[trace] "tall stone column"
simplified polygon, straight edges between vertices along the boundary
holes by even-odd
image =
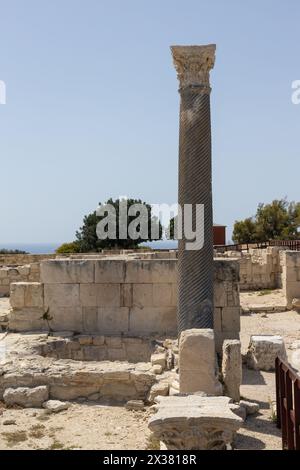
[[[188,250],[186,245],[187,239],[182,231],[182,238],[179,242],[178,261],[178,285],[179,291],[178,314],[178,323],[179,333],[185,330],[195,328],[213,328],[213,231],[212,196],[211,141],[210,100],[210,91],[209,74],[214,65],[215,55],[215,45],[207,45],[203,46],[171,46],[175,67],[180,85],[179,90],[181,96],[180,113],[179,164],[179,204],[183,210],[185,204],[191,204],[193,208],[193,229],[195,229],[196,204],[204,205],[204,215],[203,219],[204,229],[204,243],[202,249]]]

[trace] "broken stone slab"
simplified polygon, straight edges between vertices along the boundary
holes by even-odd
[[[222,395],[222,386],[217,378],[215,345],[214,336],[214,331],[211,329],[190,329],[182,332],[180,338],[179,351],[179,379],[180,393],[192,393],[202,391],[211,395]]]
[[[156,353],[151,355],[151,362],[152,366],[159,365],[163,368],[161,369],[165,369],[166,365],[166,354],[165,352],[163,353]]]
[[[257,403],[248,401],[246,400],[241,400],[239,404],[240,406],[244,408],[247,416],[249,415],[253,415],[259,412],[259,406]]]
[[[130,400],[126,403],[125,407],[127,410],[136,411],[144,410],[145,406],[144,402],[141,400]]]
[[[65,410],[66,410],[70,407],[70,403],[57,400],[49,400],[45,402],[42,404],[43,408],[52,412],[55,413]]]
[[[155,383],[151,388],[149,392],[149,394],[147,400],[150,403],[154,403],[154,400],[159,396],[167,396],[169,393],[169,383],[167,382],[158,382],[160,383]]]
[[[4,391],[3,398],[6,405],[18,405],[27,408],[40,408],[44,402],[48,400],[48,386],[39,386],[34,388],[24,387],[12,388],[8,388]]]
[[[250,342],[247,353],[247,366],[252,369],[258,370],[271,371],[275,369],[275,360],[277,356],[286,361],[287,357],[284,342],[282,337],[278,335],[251,335]]]
[[[232,443],[235,433],[243,425],[243,420],[231,411],[230,406],[230,398],[226,397],[206,397],[199,395],[189,395],[185,396],[156,397],[158,412],[150,418],[148,423],[149,429],[153,432],[156,439],[161,440],[168,450],[225,450]]]
[[[163,370],[162,366],[160,364],[156,364],[151,368],[151,372],[157,375],[158,375],[162,374]]]
[[[245,407],[238,404],[231,403],[229,406],[232,412],[236,414],[238,416],[244,421],[246,420],[247,414],[246,409]]]
[[[241,342],[238,340],[225,340],[223,343],[222,370],[222,374],[224,386],[224,394],[232,398],[235,402],[239,402],[240,398],[240,387],[242,380],[242,365],[241,346]]]

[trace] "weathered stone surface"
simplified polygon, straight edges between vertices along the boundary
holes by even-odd
[[[148,401],[151,403],[153,403],[156,397],[159,396],[167,396],[169,393],[169,386],[168,382],[159,382],[161,383],[156,383],[152,386],[148,396]]]
[[[144,410],[145,406],[144,402],[141,400],[131,400],[126,403],[125,408],[129,410],[138,411]]]
[[[247,414],[246,409],[245,407],[238,404],[233,404],[232,402],[229,406],[232,412],[236,414],[238,416],[244,421],[246,420]]]
[[[163,372],[163,368],[160,364],[156,364],[152,366],[151,371],[152,372],[157,375],[161,374]]]
[[[242,380],[242,365],[241,346],[241,342],[237,340],[225,340],[223,344],[222,370],[222,374],[224,386],[224,393],[235,401],[238,402],[240,399],[240,387]]]
[[[40,266],[41,276],[41,282],[47,284],[67,284],[90,283],[95,282],[95,262],[92,260],[81,260],[59,259],[54,260],[42,261]]]
[[[166,366],[166,354],[165,352],[163,353],[156,353],[151,355],[151,363],[154,367],[154,365],[159,365],[164,369]]]
[[[127,362],[97,362],[80,362],[81,357],[78,361],[70,360],[65,354],[69,351],[72,355],[81,352],[87,348],[101,351],[104,348],[90,345],[80,346],[76,339],[52,338],[47,338],[47,335],[19,335],[9,334],[10,341],[16,338],[15,342],[11,342],[11,346],[6,350],[5,361],[1,363],[0,382],[0,401],[8,388],[47,386],[49,390],[49,398],[63,401],[67,401],[83,397],[90,400],[94,394],[99,394],[99,398],[122,402],[132,399],[146,400],[151,387],[157,381],[157,376],[150,371],[151,363],[141,363],[134,364]],[[79,345],[83,350],[68,349],[74,344]],[[54,354],[54,357],[43,357],[39,354]],[[48,397],[43,397],[42,402],[47,401]],[[122,348],[113,350],[123,352]],[[149,353],[148,362],[150,357]]]
[[[180,393],[192,393],[202,391],[212,395],[218,395],[222,393],[222,388],[216,377],[216,359],[214,337],[214,332],[210,329],[192,329],[181,332],[179,348],[179,373]]]
[[[22,406],[26,408],[33,407],[41,407],[43,403],[48,399],[48,386],[39,386],[33,388],[25,387],[11,388],[7,388],[4,392],[3,396],[4,402],[8,405],[17,405]]]
[[[244,400],[241,400],[239,404],[239,405],[245,409],[247,416],[250,415],[252,415],[258,413],[259,409],[259,405],[257,403]]]
[[[70,407],[70,403],[64,402],[57,400],[49,400],[45,402],[44,402],[42,406],[46,409],[54,413],[60,412],[61,411],[66,410]]]
[[[275,360],[277,356],[281,357],[284,361],[286,358],[286,354],[285,345],[282,337],[274,335],[252,335],[250,341],[247,353],[247,363],[248,367],[252,369],[269,371],[275,369]]]
[[[296,310],[300,310],[300,298],[294,298],[292,301],[292,308]]]
[[[242,419],[236,415],[230,410],[228,397],[205,397],[194,395],[185,396],[160,397],[155,400],[158,402],[158,412],[150,418],[148,426],[152,432],[154,432],[156,438],[163,442],[168,450],[224,450],[228,444],[232,442],[235,433],[243,423]]]

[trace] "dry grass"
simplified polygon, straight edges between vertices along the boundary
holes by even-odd
[[[23,442],[27,440],[28,439],[26,431],[18,430],[19,431],[9,432],[5,432],[1,433],[1,434],[6,441],[8,446],[9,447],[13,447],[21,442]]]

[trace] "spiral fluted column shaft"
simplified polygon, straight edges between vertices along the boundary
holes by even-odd
[[[183,225],[182,238],[179,242],[178,261],[178,327],[179,333],[187,329],[196,328],[213,328],[213,230],[212,195],[211,140],[210,101],[209,70],[213,67],[215,46],[173,46],[172,51],[175,65],[180,83],[180,94],[181,98],[180,111],[179,168],[179,202],[183,215]],[[191,204],[193,208],[193,229],[196,229],[196,205],[204,205],[204,217],[202,221],[204,237],[204,244],[200,249],[192,250],[187,249],[187,241],[184,232],[185,220],[183,207],[187,204]]]

